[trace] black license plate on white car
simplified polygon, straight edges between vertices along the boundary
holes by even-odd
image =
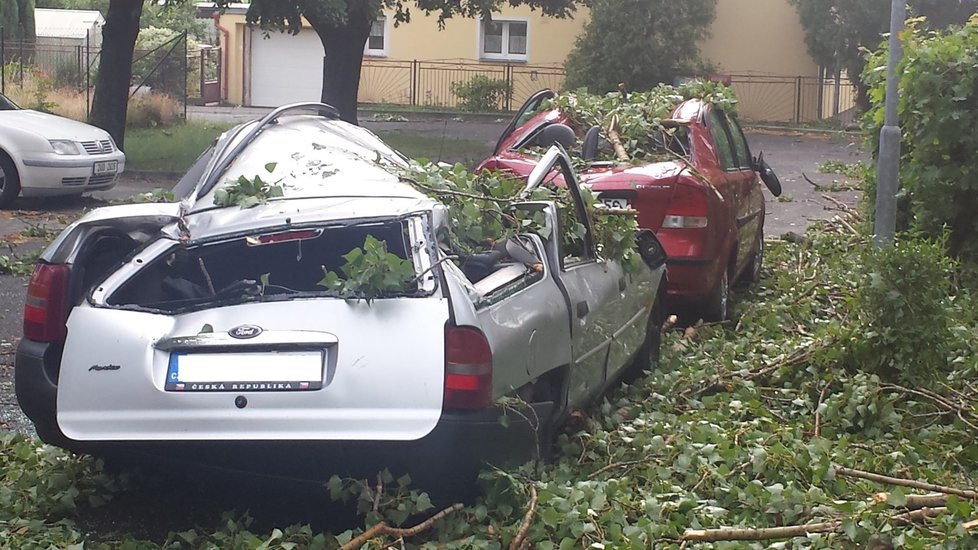
[[[93,168],[93,175],[99,176],[97,175],[115,174],[118,170],[118,160],[113,160],[109,161],[103,161],[95,162]]]
[[[323,367],[325,363],[325,352],[320,350],[304,351],[226,352],[179,352],[171,354],[166,377],[165,390],[177,392],[238,392],[303,391],[317,390],[323,388]]]

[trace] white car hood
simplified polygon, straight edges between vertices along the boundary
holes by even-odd
[[[26,131],[35,133],[46,139],[62,139],[78,141],[100,140],[109,139],[108,133],[103,130],[87,124],[58,116],[27,109],[0,111],[0,125],[16,127]]]

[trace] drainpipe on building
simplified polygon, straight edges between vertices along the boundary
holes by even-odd
[[[221,60],[221,101],[226,102],[228,98],[228,76],[229,43],[229,30],[220,24],[220,11],[215,11],[212,16],[215,28],[221,33],[221,37],[220,41],[222,62]]]

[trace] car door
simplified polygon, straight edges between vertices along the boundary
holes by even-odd
[[[575,176],[566,153],[560,146],[553,146],[528,179],[531,185],[538,181],[553,181],[556,177],[540,177],[547,174],[559,173],[574,200],[573,210],[560,217],[565,224],[582,224],[583,232],[577,233],[567,226],[559,226],[558,274],[557,279],[567,301],[570,317],[572,357],[568,388],[568,402],[572,405],[580,404],[602,389],[607,377],[607,360],[615,335],[626,322],[628,306],[624,302],[625,291],[629,282],[619,263],[600,259],[595,246],[591,221]],[[571,238],[572,232],[581,236]]]
[[[709,107],[707,113],[707,125],[714,148],[720,171],[713,180],[714,185],[723,198],[724,210],[721,215],[721,229],[722,235],[718,235],[724,243],[731,239],[736,247],[735,254],[739,266],[741,257],[744,253],[743,245],[740,241],[737,220],[745,214],[741,209],[743,181],[740,176],[739,164],[730,133],[723,112],[716,108]]]
[[[506,147],[511,142],[510,138],[514,132],[529,120],[537,111],[543,102],[556,96],[554,91],[547,89],[538,91],[534,94],[524,103],[511,120],[498,139],[494,149],[494,155],[499,155]]]
[[[736,268],[738,272],[750,259],[758,239],[763,238],[761,232],[763,224],[764,201],[757,175],[751,165],[751,156],[748,144],[736,117],[724,112],[723,117],[734,151],[737,168],[727,174],[736,190],[738,202],[736,220],[738,235],[738,255]]]

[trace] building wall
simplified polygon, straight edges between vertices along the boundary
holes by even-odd
[[[807,53],[803,30],[794,7],[786,0],[718,0],[717,15],[709,37],[701,45],[701,55],[714,66],[718,74],[735,76],[732,83],[741,100],[741,111],[745,118],[760,120],[789,120],[808,117],[807,112],[816,110],[817,98],[809,89],[818,75],[818,66]],[[479,20],[458,18],[446,21],[443,29],[439,29],[436,15],[426,16],[418,10],[413,10],[411,22],[394,27],[392,17],[388,18],[386,34],[388,44],[386,57],[367,57],[361,80],[360,101],[371,103],[407,103],[451,106],[450,82],[463,80],[478,71],[496,78],[503,74],[502,64],[479,60]],[[544,87],[559,87],[563,80],[552,69],[561,67],[587,20],[587,10],[579,10],[574,17],[566,19],[547,18],[524,7],[506,8],[494,18],[502,20],[526,20],[530,22],[527,40],[527,60],[525,64],[516,63],[511,77],[514,84],[513,108],[517,107],[523,96]],[[248,64],[251,32],[244,24],[244,12],[229,12],[221,17],[222,24],[231,30],[228,57],[228,101],[249,104]],[[411,69],[413,60],[422,61],[421,69]],[[315,32],[306,26],[302,33]],[[419,97],[410,98],[413,88]],[[551,70],[532,70],[538,67]]]

